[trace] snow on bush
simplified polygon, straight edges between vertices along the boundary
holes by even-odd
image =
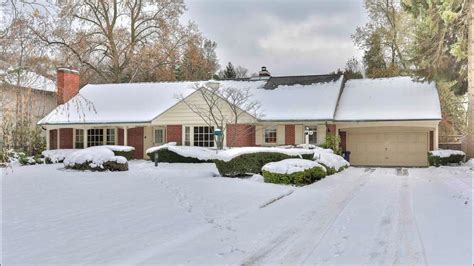
[[[67,156],[64,160],[64,164],[66,168],[81,170],[93,170],[104,171],[102,170],[121,171],[128,170],[128,166],[127,159],[122,156],[116,156],[113,151],[106,147],[100,146],[96,146],[79,150]]]
[[[428,152],[432,155],[435,156],[442,158],[447,158],[453,155],[460,155],[465,156],[465,154],[463,151],[455,150],[447,150],[439,149],[441,150],[436,150]]]
[[[474,158],[469,159],[466,163],[465,163],[462,165],[472,168],[470,169],[474,169]]]
[[[290,174],[292,173],[304,171],[304,170],[316,167],[321,166],[320,164],[314,161],[303,159],[287,159],[277,162],[272,162],[267,164],[263,166],[262,170],[265,171],[273,173],[284,174]]]
[[[155,154],[158,154],[158,162],[179,163],[193,163],[208,162],[216,159],[217,155],[217,150],[213,150],[208,148],[201,147],[185,146],[176,146],[175,142],[170,143],[159,146],[150,148],[145,152],[153,161]]]
[[[131,146],[112,145],[105,145],[102,147],[105,147],[113,151],[120,152],[130,152],[135,150],[135,148]]]
[[[316,162],[311,160],[301,159],[286,159],[281,161],[275,162],[271,162],[267,164],[262,167],[262,171],[264,178],[265,182],[274,183],[293,184],[298,185],[309,184],[326,176],[326,170],[323,166]]]
[[[222,161],[228,162],[237,157],[245,154],[262,153],[281,153],[293,157],[303,157],[312,158],[314,151],[309,149],[295,148],[269,147],[245,147],[233,148],[225,150],[217,150],[203,147],[181,146],[176,146],[176,143],[172,142],[167,144],[147,149],[146,153],[153,159],[150,155],[161,150],[168,150],[184,157],[194,158],[203,161],[221,160]]]
[[[435,166],[437,167],[441,165],[456,164],[461,164],[463,161],[465,157],[465,153],[461,151],[457,150],[440,150],[442,149],[428,152],[428,161],[430,166]]]
[[[241,155],[247,154],[258,153],[266,153],[264,152],[273,153],[279,153],[287,155],[293,157],[312,157],[314,151],[308,149],[296,148],[290,149],[274,147],[243,147],[239,148],[232,148],[227,150],[219,151],[216,159],[222,160],[223,161],[228,162],[237,157]]]
[[[47,163],[58,163],[63,162],[66,157],[71,154],[77,151],[77,149],[58,149],[54,150],[46,150],[42,152],[43,157],[44,156]]]
[[[342,157],[336,154],[330,153],[323,152],[319,153],[315,153],[313,159],[317,162],[321,164],[326,168],[328,175],[330,175],[343,170],[344,169],[350,166],[349,162],[348,162]]]

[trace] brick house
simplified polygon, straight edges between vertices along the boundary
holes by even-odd
[[[329,133],[341,136],[343,150],[351,151],[351,163],[355,165],[406,166],[427,166],[426,152],[437,148],[438,123],[441,119],[438,95],[434,85],[417,83],[407,77],[367,80],[345,80],[340,75],[318,75],[273,77],[263,68],[259,77],[245,79],[218,81],[220,86],[235,88],[250,88],[253,99],[261,105],[261,116],[256,117],[250,114],[240,116],[236,125],[228,123],[224,145],[232,147],[247,146],[269,146],[294,145],[307,143],[321,145]],[[79,90],[79,75],[76,71],[60,70],[58,77],[58,103],[62,104],[39,122],[47,131],[48,149],[62,149],[81,148],[106,144],[127,145],[135,147],[135,158],[146,158],[145,149],[173,141],[180,145],[214,147],[214,127],[210,127],[180,99],[200,104],[203,100],[195,87],[197,82],[174,82],[88,85]],[[305,137],[304,129],[308,129],[315,134]]]

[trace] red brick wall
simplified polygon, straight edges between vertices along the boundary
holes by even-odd
[[[179,145],[182,145],[182,125],[168,125],[166,129],[166,136],[167,142],[176,142],[178,146]]]
[[[118,140],[118,145],[124,145],[124,130],[119,128],[118,131],[118,136],[117,134]]]
[[[127,139],[128,143],[128,146],[131,146],[135,148],[134,154],[133,155],[134,159],[143,159],[144,157],[143,152],[144,154],[144,128],[142,127],[136,127],[138,128],[134,128],[128,129],[128,135]]]
[[[51,150],[56,149],[57,149],[57,130],[50,130],[49,135],[50,133],[50,148]]]
[[[227,124],[226,137],[226,143],[228,147],[237,147],[252,146],[256,146],[256,138],[255,134],[256,134],[255,126],[251,125],[241,124]]]
[[[327,133],[332,134],[334,135],[336,132],[336,125],[332,124],[328,124],[327,127]]]
[[[74,148],[73,139],[73,129],[71,128],[62,128],[59,133],[60,141],[60,149],[72,149]]]
[[[57,79],[56,83],[57,89],[57,105],[63,104],[73,97],[79,92],[80,83],[79,72],[73,71],[66,69],[57,69]]]
[[[295,125],[285,125],[285,145],[294,145],[295,143]]]

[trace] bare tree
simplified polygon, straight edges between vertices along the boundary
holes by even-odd
[[[36,35],[48,44],[62,48],[71,62],[79,62],[85,69],[93,71],[103,82],[122,82],[132,80],[136,69],[145,69],[139,60],[142,51],[153,48],[160,52],[163,64],[173,51],[185,44],[189,28],[181,25],[179,21],[180,15],[184,12],[185,6],[182,0],[159,0],[155,1],[139,0],[85,0],[83,1],[65,1],[65,4],[59,5],[59,15],[54,26],[48,19],[43,19],[41,24],[33,29]],[[162,47],[156,47],[157,43],[162,44]],[[149,67],[156,67],[156,64]]]
[[[227,130],[230,125],[234,127],[233,133],[230,140],[228,140],[228,144],[234,144],[238,134],[250,134],[251,128],[247,127],[242,131],[237,130],[238,125],[244,117],[249,115],[254,122],[258,118],[259,114],[260,104],[256,101],[252,101],[252,94],[250,88],[243,88],[223,87],[217,82],[209,82],[202,84],[197,83],[192,86],[196,93],[200,98],[194,101],[192,97],[186,97],[182,95],[178,97],[191,111],[197,115],[210,127],[218,127],[222,132],[222,137],[218,138],[216,142],[218,149],[222,149]]]

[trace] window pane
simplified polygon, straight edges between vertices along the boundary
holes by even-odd
[[[198,126],[193,128],[193,138],[194,136],[193,146],[208,147],[214,147],[214,127]]]
[[[155,129],[155,137],[154,141],[156,144],[160,144],[164,143],[164,130],[162,129]]]
[[[265,128],[264,135],[265,143],[276,143],[277,141],[277,129],[275,128]]]
[[[87,139],[88,143],[88,147],[90,147],[102,145],[104,144],[103,141],[103,129],[89,129],[88,131],[88,135]]]

